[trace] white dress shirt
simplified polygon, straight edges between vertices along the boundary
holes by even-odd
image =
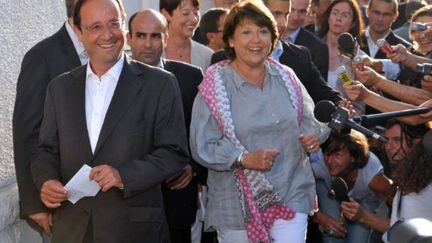
[[[108,71],[99,78],[92,70],[89,63],[87,65],[87,69],[85,91],[85,103],[86,121],[89,138],[93,154],[94,153],[101,129],[109,106],[111,101],[123,67],[124,61],[124,56],[122,56],[115,65],[111,67]]]
[[[381,63],[382,63],[383,67],[384,76],[388,79],[394,80],[398,77],[400,72],[400,68],[399,64],[393,62],[389,59],[380,59]],[[370,36],[369,29],[369,27],[365,32],[366,40],[367,40],[370,57],[374,58],[377,53],[379,49],[379,48],[375,42],[374,42]],[[387,37],[390,32],[390,31],[382,38],[384,39]]]
[[[75,33],[72,27],[69,23],[70,22],[66,21],[65,26],[68,33],[71,39],[77,53],[80,59],[81,64],[83,65],[87,63],[88,61],[88,55],[82,43],[78,38],[78,37]]]

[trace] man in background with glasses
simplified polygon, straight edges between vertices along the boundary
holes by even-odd
[[[169,235],[164,213],[160,184],[181,170],[189,160],[185,127],[179,90],[175,77],[171,74],[132,60],[124,54],[123,48],[125,43],[124,21],[126,17],[121,0],[77,0],[74,11],[75,31],[87,51],[89,58],[88,64],[60,76],[52,81],[48,86],[43,118],[40,132],[38,152],[30,167],[43,204],[54,211],[52,242],[70,243],[83,242],[169,242]],[[88,170],[81,174],[85,181],[96,189],[96,194],[90,194],[76,201],[70,199],[75,192],[64,187],[77,172]],[[78,189],[87,189],[89,185]]]

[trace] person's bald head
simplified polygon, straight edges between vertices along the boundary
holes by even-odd
[[[166,45],[167,33],[167,22],[163,15],[152,9],[146,9],[133,14],[129,21],[129,31],[127,35],[127,42],[131,49],[132,55],[133,58],[147,64],[155,66],[158,65],[164,49]]]

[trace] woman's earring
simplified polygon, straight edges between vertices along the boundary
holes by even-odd
[[[230,48],[233,48],[234,46],[235,45],[231,43],[229,44]]]

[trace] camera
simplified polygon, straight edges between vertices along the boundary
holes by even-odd
[[[424,64],[417,64],[416,67],[416,72],[422,75],[432,75],[432,64],[426,63],[422,63]]]
[[[412,22],[411,25],[411,30],[414,31],[423,31],[427,30],[427,25],[423,23],[417,22]]]

